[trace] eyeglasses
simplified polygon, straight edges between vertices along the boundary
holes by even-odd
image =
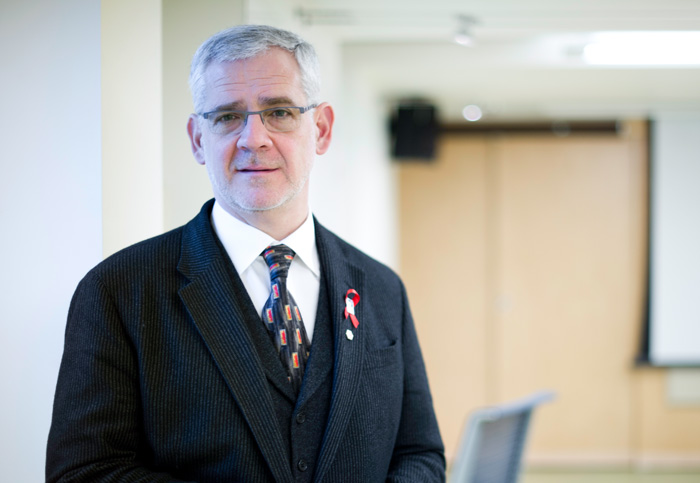
[[[306,107],[275,107],[257,111],[225,110],[217,110],[199,114],[203,118],[208,121],[209,127],[212,133],[222,135],[239,133],[245,128],[249,115],[259,115],[264,126],[271,132],[289,132],[298,128],[301,122],[301,115],[317,106],[317,103]]]

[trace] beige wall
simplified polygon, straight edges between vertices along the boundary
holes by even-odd
[[[162,99],[162,77],[161,0],[103,0],[101,4],[102,151],[103,253],[105,257],[121,248],[163,231]]]
[[[543,464],[648,465],[684,462],[700,465],[700,407],[675,408],[665,400],[664,371],[633,368],[643,316],[646,261],[646,131],[642,123],[629,123],[621,136],[462,136],[447,136],[442,139],[439,158],[434,164],[406,164],[400,168],[401,224],[401,273],[405,278],[426,360],[443,437],[451,457],[467,413],[476,407],[507,401],[541,389],[555,390],[558,399],[536,413],[530,443],[530,461]]]

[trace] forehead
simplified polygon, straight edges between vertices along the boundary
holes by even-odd
[[[277,48],[271,48],[265,52],[252,58],[237,61],[212,63],[206,70],[204,74],[204,98],[208,109],[235,103],[250,109],[263,103],[265,99],[287,98],[298,103],[304,103],[304,95],[299,67],[295,58],[290,52]]]

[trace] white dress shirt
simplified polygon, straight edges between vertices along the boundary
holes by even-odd
[[[270,294],[271,288],[269,270],[261,254],[268,246],[283,243],[293,250],[296,255],[290,267],[286,286],[298,305],[309,340],[312,341],[320,288],[320,263],[317,251],[313,218],[310,214],[299,228],[283,240],[279,241],[254,227],[242,222],[225,211],[216,201],[210,218],[215,232],[224,247],[240,277],[262,321],[262,310]]]

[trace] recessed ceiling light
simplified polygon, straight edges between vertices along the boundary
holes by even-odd
[[[481,108],[475,105],[468,105],[462,110],[462,114],[464,118],[468,121],[473,122],[477,121],[481,119],[483,114]]]
[[[454,37],[455,42],[460,45],[469,47],[474,45],[474,41],[472,35],[465,31],[461,31],[456,33]]]
[[[459,45],[470,47],[474,45],[475,41],[473,33],[473,26],[478,23],[475,17],[468,15],[457,15],[458,27],[453,39]]]

